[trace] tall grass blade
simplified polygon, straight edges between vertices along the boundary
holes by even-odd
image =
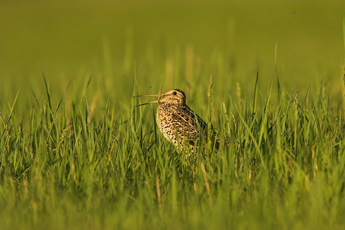
[[[238,113],[243,125],[244,125],[245,129],[246,129],[247,133],[251,138],[255,147],[256,151],[258,154],[261,161],[261,164],[266,171],[267,167],[264,160],[260,147],[255,138],[253,134],[243,118],[240,113]]]
[[[56,109],[55,114],[56,115],[58,111],[63,100],[64,96],[68,89],[70,84],[70,81],[64,92],[60,100]]]
[[[52,111],[52,107],[50,93],[48,85],[43,71],[42,70],[42,75],[45,85],[46,92],[48,99],[48,103],[50,110],[51,111]],[[53,120],[52,116],[51,118],[51,122]]]
[[[18,90],[15,98],[10,109],[10,113],[8,118],[6,122],[6,126],[8,124],[10,120],[11,120],[15,105],[16,105],[17,100],[20,90]]]
[[[279,81],[277,66],[277,46],[278,46],[276,42],[275,51],[275,71],[277,83],[278,96],[278,100],[279,104],[281,100],[281,89]]]
[[[253,102],[253,106],[252,113],[254,117],[256,113],[257,94],[258,80],[259,73],[258,69],[258,65],[257,68],[257,72],[254,88],[254,95]]]

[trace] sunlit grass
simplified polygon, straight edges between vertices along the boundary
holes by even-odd
[[[115,110],[107,106],[100,117],[91,117],[91,108],[86,99],[66,105],[63,98],[59,103],[52,103],[49,98],[52,93],[47,83],[47,96],[45,100],[34,102],[39,105],[29,111],[30,123],[24,125],[18,117],[12,115],[14,105],[1,111],[1,169],[0,212],[2,228],[86,228],[90,229],[119,228],[194,228],[223,228],[231,226],[237,228],[335,228],[343,226],[345,157],[343,144],[344,126],[341,111],[328,109],[327,95],[321,90],[316,98],[301,99],[298,93],[288,95],[282,92],[280,101],[273,109],[270,105],[271,90],[267,93],[265,104],[256,104],[254,99],[243,99],[243,109],[240,113],[238,104],[229,103],[229,99],[212,99],[211,103],[221,103],[222,109],[218,112],[219,132],[223,138],[230,137],[230,148],[223,146],[216,155],[201,152],[196,161],[189,161],[159,134],[154,124],[154,112],[149,107],[141,111],[131,106],[132,118],[125,115],[117,116]]]

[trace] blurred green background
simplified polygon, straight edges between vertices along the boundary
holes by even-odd
[[[45,98],[45,90],[42,75],[43,71],[49,83],[54,103],[58,102],[69,83],[71,83],[66,95],[67,104],[73,97],[80,97],[85,83],[91,75],[92,79],[87,92],[88,100],[97,100],[97,107],[102,108],[108,99],[115,106],[126,108],[131,104],[135,75],[137,79],[139,94],[156,93],[163,84],[163,92],[175,87],[184,90],[190,105],[206,102],[206,92],[209,77],[213,73],[214,81],[215,97],[226,96],[235,96],[238,82],[242,96],[252,95],[257,68],[259,72],[259,92],[265,96],[270,83],[276,84],[275,64],[282,87],[288,92],[299,90],[304,95],[310,86],[310,94],[318,91],[322,83],[336,106],[340,106],[342,78],[341,74],[344,59],[343,19],[345,11],[345,1],[155,1],[0,1],[0,105],[12,103],[18,91],[17,112],[24,114],[34,99],[32,92],[39,98]]]

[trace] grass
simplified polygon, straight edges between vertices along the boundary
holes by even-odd
[[[227,66],[236,55],[236,51],[212,49],[213,45],[205,45],[205,49],[200,48],[197,41],[181,49],[184,40],[171,48],[169,37],[164,45],[153,42],[140,30],[150,49],[141,56],[134,49],[144,49],[145,45],[129,41],[124,42],[124,56],[111,54],[113,43],[106,39],[102,41],[103,56],[90,67],[83,66],[71,73],[74,64],[66,65],[65,72],[59,72],[57,63],[53,68],[44,68],[42,73],[32,74],[27,64],[19,68],[10,65],[1,67],[0,90],[0,229],[226,229],[343,229],[345,225],[345,149],[343,141],[345,133],[344,98],[344,70],[334,70],[333,56],[325,56],[320,69],[311,61],[305,65],[307,76],[283,68],[289,59],[279,59],[280,43],[276,44],[270,60],[267,53],[245,66],[239,64],[237,68],[250,70],[244,74]],[[158,130],[155,123],[155,104],[135,108],[140,99],[131,99],[134,94],[157,93],[163,83],[163,92],[173,88],[180,88],[186,92],[188,105],[217,130],[223,140],[230,138],[230,148],[222,146],[217,153],[209,146],[199,154],[196,161],[188,160],[168,142]],[[261,65],[270,61],[272,76]],[[30,58],[18,57],[18,62],[33,62]],[[329,74],[321,77],[314,73],[319,70]],[[183,11],[194,5],[181,3]],[[291,79],[299,79],[300,88],[293,84]],[[7,2],[1,2],[8,10],[13,6]],[[335,43],[324,42],[332,51]],[[16,52],[4,49],[10,58]],[[304,10],[304,3],[298,3],[297,9]],[[140,19],[133,19],[134,25],[143,23]],[[0,43],[2,48],[7,44],[5,37]],[[334,37],[329,35],[324,41],[333,41]],[[194,32],[199,31],[187,23],[188,27]],[[166,15],[167,25],[174,25]],[[208,60],[203,53],[213,53]],[[220,42],[209,34],[210,41]],[[53,48],[51,44],[37,49]],[[256,46],[245,41],[242,45]],[[163,76],[158,80],[151,80],[156,76]],[[33,78],[24,78],[29,72]],[[60,53],[56,60],[65,57]],[[189,42],[196,37],[186,37]],[[80,44],[90,44],[80,39]],[[303,44],[295,49],[304,49]],[[135,25],[133,31],[139,33]],[[304,30],[302,25],[297,32]]]
[[[153,123],[153,111],[149,108],[139,110],[132,107],[132,119],[125,120],[107,106],[102,117],[91,117],[91,110],[86,99],[78,102],[73,101],[68,110],[63,101],[55,105],[49,100],[51,92],[47,83],[47,98],[43,101],[37,101],[38,106],[30,111],[30,125],[25,129],[21,120],[11,116],[12,108],[2,112],[1,153],[0,215],[2,229],[15,228],[42,228],[59,229],[67,227],[71,229],[155,228],[160,229],[192,228],[203,229],[233,227],[237,229],[256,228],[282,229],[286,228],[341,229],[344,224],[345,201],[344,196],[345,151],[342,141],[344,137],[344,121],[340,110],[331,111],[328,106],[327,97],[321,89],[317,98],[300,98],[298,93],[291,95],[282,93],[280,102],[274,108],[270,104],[271,91],[263,105],[255,105],[255,99],[248,101],[242,98],[244,106],[241,113],[236,104],[217,101],[223,107],[218,114],[219,132],[223,137],[228,136],[231,142],[229,150],[223,146],[216,157],[213,151],[200,154],[196,162],[187,160],[164,139]]]

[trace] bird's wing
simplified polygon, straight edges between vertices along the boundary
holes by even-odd
[[[207,124],[196,114],[187,106],[183,106],[183,107],[174,108],[172,114],[175,128],[176,128],[180,137],[187,136],[191,139],[193,139],[198,138],[198,134],[199,128],[204,131],[207,129]]]

